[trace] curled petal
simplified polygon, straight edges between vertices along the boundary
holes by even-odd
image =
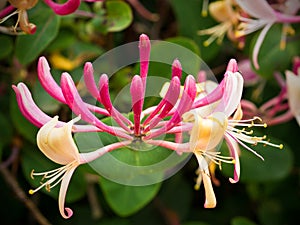
[[[237,183],[239,181],[240,173],[240,167],[239,156],[239,152],[240,150],[237,142],[229,135],[225,135],[226,142],[230,152],[230,154],[234,160],[234,176],[233,178],[229,178],[229,181],[232,183]]]
[[[17,86],[13,85],[12,87],[16,94],[17,101],[21,112],[25,118],[26,118],[33,124],[38,127],[42,126],[46,123],[51,120],[51,117],[50,117],[39,109],[39,108],[35,103],[32,98],[32,96],[26,85],[23,83],[19,83]]]
[[[44,0],[47,5],[52,8],[55,13],[59,15],[67,15],[72,13],[77,10],[80,4],[80,0],[69,0],[62,4],[59,4],[55,2],[52,0]]]
[[[73,215],[73,211],[69,208],[65,208],[65,202],[66,194],[68,187],[69,184],[74,171],[75,171],[76,167],[72,167],[71,169],[64,174],[61,184],[59,194],[59,199],[58,203],[59,207],[59,210],[63,218],[67,219],[71,217]]]
[[[58,116],[56,116],[45,124],[41,128],[37,134],[37,144],[39,148],[43,153],[45,155],[50,159],[56,163],[64,165],[68,164],[74,161],[79,161],[79,154],[78,149],[72,137],[72,128],[74,121],[73,119],[62,127],[57,128],[58,120]],[[75,121],[79,119],[76,117]]]
[[[240,103],[242,95],[243,87],[244,80],[241,74],[237,72],[233,73],[228,71],[225,75],[225,90],[224,90],[222,99],[216,109],[216,111],[220,111],[225,113],[228,117],[235,111]]]
[[[271,27],[274,24],[272,23],[268,23],[263,29],[260,33],[258,39],[257,37],[257,42],[256,40],[255,45],[253,49],[252,58],[253,64],[256,69],[259,69],[258,58],[259,51],[261,46],[268,31]]]

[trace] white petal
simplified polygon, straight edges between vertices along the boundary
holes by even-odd
[[[297,121],[300,127],[300,76],[295,75],[295,74],[290,71],[286,71],[286,77],[288,96],[288,100],[290,109]]]
[[[241,100],[244,82],[244,80],[242,76],[239,72],[231,73],[233,72],[227,72],[227,74],[225,78],[226,80],[224,93],[222,99],[217,107],[215,111],[224,112],[227,116],[228,117],[236,110],[239,105]]]

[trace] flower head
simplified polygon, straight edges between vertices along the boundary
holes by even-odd
[[[255,44],[252,57],[255,68],[257,69],[259,68],[258,59],[259,50],[267,33],[274,23],[283,23],[283,28],[280,46],[281,49],[284,49],[286,44],[286,36],[289,34],[294,34],[295,32],[289,24],[294,23],[300,23],[300,17],[295,15],[299,8],[299,2],[292,0],[285,1],[285,7],[277,7],[280,11],[275,10],[267,1],[256,0],[252,1],[248,1],[236,0],[237,4],[250,16],[257,19],[254,19],[240,16],[241,23],[239,25],[235,35],[238,37],[244,36],[254,32],[262,28],[262,30]]]
[[[63,165],[62,167],[49,171],[45,172],[37,172],[32,171],[32,178],[35,176],[43,176],[43,180],[46,179],[48,180],[34,190],[29,190],[29,194],[33,194],[40,189],[44,187],[49,191],[61,181],[61,185],[59,195],[59,208],[61,215],[65,218],[71,217],[73,213],[71,209],[64,207],[64,203],[67,190],[71,177],[74,171],[81,163],[79,152],[73,140],[72,135],[72,129],[73,123],[79,120],[81,118],[77,118],[69,122],[62,127],[56,127],[58,123],[58,115],[45,124],[39,131],[37,135],[37,144],[42,153],[54,162]]]
[[[208,7],[210,14],[219,24],[213,27],[207,29],[199,30],[198,33],[200,35],[212,35],[204,42],[204,46],[209,46],[213,41],[217,40],[217,43],[220,44],[223,40],[224,36],[227,34],[228,38],[233,41],[238,41],[234,34],[235,29],[238,23],[239,10],[238,9],[234,1],[232,0],[221,0],[210,3]],[[203,2],[207,2],[209,1],[205,1]],[[209,3],[204,4],[205,5]],[[242,42],[239,43],[242,44]]]
[[[95,83],[92,63],[87,62],[84,67],[84,81],[87,89],[100,106],[96,106],[86,103],[81,97],[71,76],[67,72],[62,73],[59,85],[52,76],[47,60],[42,56],[38,62],[38,77],[43,88],[55,99],[63,104],[67,105],[78,118],[67,122],[59,121],[57,117],[52,118],[40,110],[33,100],[29,90],[23,82],[13,87],[17,97],[17,101],[21,112],[29,121],[40,128],[37,138],[37,142],[40,149],[49,159],[64,166],[58,169],[43,173],[33,173],[32,175],[42,175],[49,180],[35,190],[29,192],[33,193],[43,187],[50,189],[61,181],[61,187],[59,199],[59,208],[63,218],[69,218],[73,212],[69,209],[64,209],[64,200],[69,182],[74,171],[81,164],[90,162],[113,150],[126,146],[137,149],[144,144],[164,147],[175,151],[179,154],[186,152],[194,153],[199,161],[199,173],[196,188],[200,188],[200,183],[203,179],[206,196],[205,207],[210,208],[215,207],[216,202],[209,173],[211,163],[221,166],[221,162],[231,163],[235,165],[234,178],[230,181],[235,182],[239,179],[238,142],[244,146],[243,142],[251,144],[261,143],[268,144],[263,138],[247,136],[253,134],[243,129],[237,130],[236,126],[254,126],[253,120],[245,121],[241,120],[239,107],[243,86],[243,79],[237,68],[237,62],[232,59],[229,63],[223,79],[219,85],[211,81],[207,81],[201,71],[197,77],[199,84],[192,75],[187,75],[182,86],[180,81],[182,70],[180,62],[176,59],[172,63],[172,76],[170,82],[164,86],[161,92],[161,101],[156,105],[144,109],[145,94],[150,57],[151,43],[147,35],[143,34],[139,38],[140,68],[140,74],[133,77],[130,86],[131,101],[133,118],[128,117],[119,111],[112,103],[109,90],[109,77],[105,74],[100,75],[98,84]],[[118,137],[119,141],[87,153],[79,153],[71,134],[77,132],[103,132]],[[230,156],[222,156],[216,149],[224,136],[230,148]],[[100,120],[96,115],[100,115],[111,118],[115,121],[114,125],[109,125]],[[169,137],[173,137],[173,141],[159,139],[167,133]],[[79,118],[87,123],[82,125],[74,124]],[[182,138],[184,134],[190,134],[190,140],[186,141]]]

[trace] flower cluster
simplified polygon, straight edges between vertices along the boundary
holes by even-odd
[[[245,42],[245,36],[262,29],[257,39],[253,49],[252,60],[255,68],[259,69],[258,57],[259,51],[266,35],[271,27],[277,23],[283,24],[280,44],[280,48],[284,49],[286,46],[287,35],[294,35],[295,31],[291,25],[294,23],[300,23],[300,16],[296,15],[300,7],[299,0],[293,0],[279,1],[275,4],[270,4],[265,0],[244,1],[242,0],[221,0],[210,3],[206,0],[206,4],[211,15],[220,24],[214,27],[207,29],[198,31],[198,35],[212,35],[208,40],[203,43],[207,46],[216,39],[217,39],[220,44],[226,32],[230,40],[237,42],[239,47],[243,49]]]
[[[244,112],[244,118],[251,118],[256,115],[257,115],[270,125],[282,124],[294,118],[296,119],[299,125],[300,125],[299,117],[300,113],[299,104],[300,82],[299,78],[300,58],[298,57],[294,57],[293,64],[293,69],[285,71],[285,80],[279,72],[275,72],[274,76],[281,90],[278,95],[270,99],[264,103],[259,107],[249,100],[242,99],[241,106]],[[249,65],[249,61],[242,64],[243,68],[240,70],[247,72],[250,76],[244,79],[248,79],[250,83],[254,82],[255,83],[260,79],[258,75],[253,72],[249,67],[247,68],[246,64]]]
[[[40,129],[37,135],[37,145],[44,155],[63,167],[45,172],[38,172],[32,171],[32,176],[43,176],[44,183],[34,190],[28,192],[32,194],[44,187],[49,190],[61,182],[59,197],[59,208],[61,215],[65,218],[69,218],[73,213],[70,208],[65,208],[65,198],[69,182],[74,171],[79,165],[90,162],[116,149],[135,143],[144,143],[154,146],[161,146],[180,153],[192,153],[196,156],[199,165],[197,182],[194,188],[198,189],[203,181],[206,199],[204,206],[208,208],[216,207],[216,198],[213,190],[212,181],[215,165],[221,166],[222,163],[229,163],[234,165],[234,177],[229,179],[231,183],[238,182],[240,177],[239,144],[261,158],[263,158],[248,145],[264,144],[280,148],[284,146],[270,143],[266,140],[266,136],[258,137],[252,135],[254,131],[246,129],[256,126],[267,127],[258,116],[248,119],[242,119],[243,113],[240,104],[242,95],[244,79],[238,71],[237,63],[233,58],[228,64],[223,80],[219,84],[205,79],[203,75],[197,80],[191,75],[186,76],[183,86],[181,84],[182,69],[179,61],[175,59],[172,65],[172,76],[170,82],[165,84],[160,93],[162,99],[157,105],[144,109],[145,92],[146,88],[151,46],[148,35],[142,34],[139,41],[140,65],[140,74],[133,77],[131,82],[130,89],[133,116],[132,120],[123,114],[114,107],[110,97],[108,76],[104,73],[100,77],[98,85],[95,83],[92,63],[87,62],[84,67],[84,80],[87,89],[102,107],[95,106],[87,103],[81,98],[74,82],[69,74],[65,72],[61,75],[60,84],[56,83],[50,72],[50,68],[45,57],[40,57],[38,64],[38,78],[44,89],[56,100],[68,106],[77,117],[68,122],[59,121],[58,116],[51,117],[41,111],[32,98],[30,91],[24,83],[13,86],[21,112],[28,120]],[[113,143],[88,153],[80,153],[72,137],[73,132],[93,132],[106,133],[118,137],[119,142]],[[224,137],[229,149],[229,155],[222,155],[218,148]],[[102,115],[113,119],[116,125],[107,125],[95,115]],[[158,139],[165,134],[173,135],[173,141]],[[185,142],[182,134],[189,134],[189,140]],[[84,120],[87,124],[75,124],[80,120]]]

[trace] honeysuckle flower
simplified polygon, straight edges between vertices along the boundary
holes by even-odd
[[[268,125],[275,125],[284,123],[296,118],[297,121],[299,121],[299,100],[298,102],[300,83],[299,78],[300,58],[296,56],[293,61],[293,69],[285,71],[286,80],[283,79],[280,73],[275,72],[274,76],[281,89],[278,95],[272,98],[264,103],[258,108],[254,103],[250,101],[245,99],[241,100],[241,106],[243,110],[243,114],[245,119],[249,119],[256,115],[263,119]]]
[[[55,163],[62,165],[62,167],[44,172],[36,172],[32,171],[31,177],[38,176],[42,176],[43,183],[37,188],[33,190],[29,190],[29,194],[33,194],[42,188],[45,187],[47,191],[59,184],[61,181],[58,204],[59,206],[59,210],[63,218],[67,219],[72,216],[73,212],[70,208],[65,208],[65,199],[69,183],[76,168],[80,165],[101,156],[106,153],[114,149],[128,144],[125,140],[125,142],[116,143],[99,149],[91,153],[79,153],[78,149],[72,137],[72,132],[74,123],[81,119],[78,117],[72,120],[60,127],[56,127],[59,123],[57,115],[41,127],[37,134],[37,145],[44,155]]]
[[[286,39],[286,35],[290,34],[294,34],[294,31],[289,24],[294,23],[300,23],[300,16],[295,15],[299,9],[300,5],[298,0],[288,0],[283,3],[286,6],[280,11],[276,11],[267,1],[263,0],[256,0],[250,1],[236,0],[236,3],[250,16],[257,19],[246,18],[241,16],[240,19],[241,23],[240,23],[235,35],[238,37],[244,36],[256,31],[262,28],[253,50],[252,60],[255,67],[257,69],[259,68],[258,59],[259,50],[268,31],[274,23],[282,23],[283,27],[282,36],[280,45],[281,49],[285,49]]]
[[[291,71],[287,70],[285,73],[286,77],[287,93],[289,107],[291,112],[297,121],[300,127],[300,104],[299,100],[300,96],[300,58],[296,57],[294,61],[293,71]]]
[[[27,34],[34,34],[36,31],[36,25],[33,25],[35,24],[29,22],[28,18],[27,11],[28,10],[32,8],[37,4],[38,0],[10,0],[8,1],[11,5],[3,9],[0,14],[0,23],[4,22],[5,21],[12,16],[18,13],[18,17],[17,22],[13,28],[9,28],[3,29],[2,28],[3,32],[6,32],[10,34],[17,34],[17,27],[19,26],[22,31]],[[17,10],[14,9],[16,8]]]
[[[203,181],[205,190],[206,199],[204,207],[208,208],[212,208],[216,206],[216,198],[213,189],[212,183],[210,179],[210,163],[216,164],[220,166],[222,162],[234,164],[234,173],[233,178],[229,178],[230,183],[234,183],[238,182],[240,174],[240,169],[239,156],[240,152],[238,143],[262,159],[263,159],[260,155],[250,148],[247,144],[255,145],[259,143],[272,146],[274,147],[283,148],[283,146],[270,143],[265,140],[267,136],[259,137],[250,135],[254,132],[245,130],[245,127],[251,128],[250,127],[258,126],[267,127],[264,123],[253,123],[257,120],[261,122],[261,120],[258,116],[248,120],[242,120],[242,111],[240,105],[243,87],[243,78],[237,70],[235,62],[231,61],[231,67],[228,68],[224,78],[227,82],[223,96],[218,105],[212,109],[211,113],[207,115],[207,111],[203,113],[202,108],[193,109],[183,115],[183,121],[194,123],[190,135],[190,147],[189,151],[193,152],[198,160],[199,168],[197,172],[198,176],[195,187],[198,190],[202,181]],[[216,149],[223,139],[224,138],[230,151],[230,156],[223,156]],[[242,130],[238,128],[242,126]]]
[[[237,39],[235,35],[235,30],[238,24],[239,20],[238,21],[239,15],[239,9],[234,0],[218,0],[220,1],[211,2],[208,7],[208,10],[210,14],[219,24],[213,27],[207,29],[199,30],[197,33],[200,35],[210,35],[210,37],[204,42],[204,46],[209,46],[213,41],[217,40],[217,44],[221,44],[226,33],[229,39],[233,41],[239,41],[239,47],[243,47],[243,42],[242,38]],[[209,1],[204,1],[204,8]],[[204,9],[202,13],[206,14]]]
[[[200,72],[198,76],[198,85],[193,75],[187,75],[182,87],[180,81],[182,70],[180,62],[175,58],[171,68],[172,74],[171,80],[161,93],[162,99],[157,105],[143,109],[147,81],[151,44],[147,35],[142,34],[139,41],[140,65],[140,74],[133,77],[130,86],[133,119],[130,119],[114,107],[111,100],[109,90],[109,77],[105,74],[101,75],[98,84],[95,83],[92,63],[87,62],[84,66],[84,81],[88,91],[99,103],[100,107],[86,103],[81,97],[71,76],[67,72],[62,73],[59,85],[52,77],[48,63],[45,57],[40,57],[38,64],[38,77],[42,86],[48,94],[61,103],[67,105],[77,117],[69,122],[59,121],[57,116],[51,117],[44,113],[35,103],[27,86],[23,83],[13,86],[21,113],[31,122],[40,128],[37,138],[39,149],[51,160],[63,166],[59,169],[42,173],[33,173],[32,175],[44,175],[48,180],[35,190],[29,192],[33,193],[44,187],[49,190],[61,181],[61,188],[59,198],[59,206],[60,212],[64,218],[68,218],[72,215],[72,211],[64,206],[64,200],[69,182],[74,171],[79,165],[93,161],[105,154],[126,145],[137,149],[144,143],[154,146],[159,146],[173,150],[180,154],[186,152],[195,154],[199,162],[199,175],[195,188],[199,187],[202,179],[204,184],[206,196],[205,208],[213,208],[216,203],[209,172],[209,169],[213,175],[213,169],[209,168],[210,161],[220,166],[222,162],[235,163],[234,177],[229,180],[233,182],[238,181],[239,173],[238,148],[237,143],[247,146],[243,142],[254,144],[259,143],[268,144],[263,137],[255,137],[247,136],[252,133],[237,129],[236,126],[254,126],[253,119],[245,121],[240,120],[240,114],[239,105],[243,87],[243,79],[238,70],[236,60],[230,60],[224,78],[219,85],[205,79],[204,75]],[[119,141],[88,153],[80,153],[72,138],[71,134],[77,132],[104,132],[117,137]],[[230,156],[222,156],[216,149],[224,136],[230,149]],[[108,125],[101,121],[95,114],[111,117],[117,125]],[[160,138],[167,134],[174,137],[174,141],[166,140]],[[190,134],[190,140],[185,142],[182,134]],[[74,124],[80,119],[87,124]]]

